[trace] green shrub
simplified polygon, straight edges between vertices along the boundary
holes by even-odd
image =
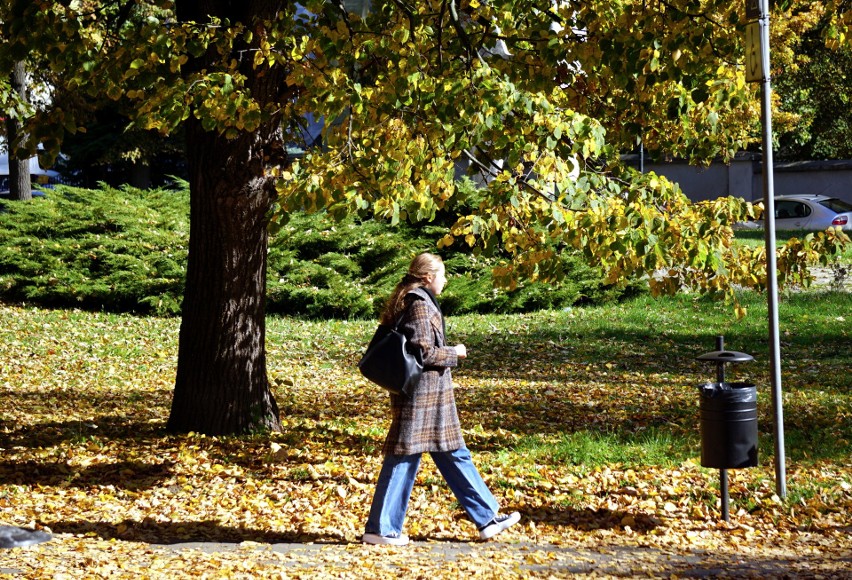
[[[89,190],[60,186],[43,198],[27,203],[9,202],[0,207],[0,298],[56,306],[169,315],[179,313],[183,292],[188,241],[188,190],[183,189],[138,190],[130,187]],[[445,232],[444,226],[429,224],[391,226],[382,222],[352,218],[336,223],[324,214],[297,214],[269,239],[267,309],[271,313],[318,318],[375,318],[413,256],[422,251],[436,251],[436,242]],[[451,282],[442,297],[442,306],[447,314],[482,313],[511,313],[614,300],[635,291],[602,286],[599,273],[569,253],[563,260],[570,275],[558,286],[528,282],[512,292],[494,289],[491,271],[498,259],[477,257],[457,246],[442,252]],[[451,215],[440,218],[443,224],[451,223]]]
[[[177,314],[183,292],[188,238],[188,196],[186,191],[122,189],[108,188],[89,190],[61,186],[49,192],[47,196],[28,203],[7,202],[0,212],[0,292],[5,299],[32,302],[52,306],[75,306],[83,308],[167,314]]]
[[[289,222],[270,239],[267,304],[268,312],[324,318],[362,318],[375,316],[415,252],[434,248],[436,236],[423,235],[422,230],[406,226],[393,228],[381,222],[350,219],[340,222],[333,222],[323,214],[313,215],[300,214],[292,216]]]

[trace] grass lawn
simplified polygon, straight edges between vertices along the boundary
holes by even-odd
[[[842,574],[852,550],[852,338],[850,334],[852,294],[811,291],[781,296],[782,375],[788,498],[776,497],[765,296],[743,295],[749,316],[736,321],[730,306],[688,296],[659,300],[641,298],[626,304],[509,316],[462,316],[448,319],[448,335],[468,346],[470,356],[454,374],[457,401],[466,439],[485,478],[505,509],[521,511],[522,523],[500,540],[591,550],[643,547],[661,554],[711,554],[718,562],[784,560],[792,574]],[[179,320],[0,305],[0,449],[0,523],[48,529],[56,536],[52,542],[0,553],[0,571],[12,569],[25,578],[190,577],[278,578],[300,576],[266,551],[229,557],[196,550],[162,551],[157,545],[193,541],[257,543],[304,542],[344,544],[339,556],[304,576],[395,577],[416,558],[418,547],[383,550],[358,545],[380,463],[379,452],[388,423],[386,394],[360,378],[355,364],[376,323],[364,321],[305,321],[278,317],[268,319],[268,371],[283,418],[283,432],[241,437],[170,436],[164,432],[175,371]],[[758,390],[760,466],[731,472],[731,522],[719,521],[718,471],[699,466],[698,383],[714,379],[715,368],[694,358],[714,349],[717,334],[724,334],[727,348],[753,354],[755,361],[728,368],[730,380],[754,382]],[[410,504],[407,532],[417,541],[468,541],[476,537],[430,460],[426,459]],[[508,559],[484,562],[485,577],[548,575],[548,564],[524,571]],[[426,565],[420,576],[457,577],[458,569]]]
[[[734,233],[737,241],[750,246],[765,246],[764,230],[739,230]],[[794,231],[781,230],[783,231],[776,231],[776,246],[781,246],[788,240],[795,237],[801,239],[805,236],[814,232],[802,230]],[[852,261],[852,244],[848,244],[839,257],[841,261],[847,263]]]

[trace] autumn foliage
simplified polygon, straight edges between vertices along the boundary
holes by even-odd
[[[464,432],[484,477],[504,505],[523,513],[522,525],[505,536],[506,544],[478,544],[444,564],[431,551],[476,537],[428,458],[419,476],[406,525],[416,544],[406,549],[376,549],[356,543],[367,514],[388,421],[386,394],[360,377],[354,365],[374,326],[371,322],[270,320],[268,338],[271,380],[281,411],[282,432],[236,437],[165,434],[177,346],[178,320],[3,306],[0,333],[0,523],[50,530],[55,539],[37,546],[0,552],[0,569],[18,569],[26,578],[355,577],[398,577],[400,566],[414,574],[451,578],[474,572],[485,577],[536,577],[576,568],[617,575],[656,572],[677,575],[693,569],[765,570],[767,565],[796,576],[843,575],[849,553],[852,492],[849,369],[848,293],[812,293],[787,295],[781,308],[789,497],[776,497],[764,321],[759,314],[735,322],[725,306],[689,298],[511,316],[450,317],[447,332],[469,346],[471,355],[454,376]],[[700,467],[696,384],[713,378],[714,369],[693,359],[714,347],[714,335],[722,333],[729,347],[750,352],[757,359],[729,371],[732,378],[755,382],[759,395],[760,466],[731,472],[731,522],[719,521],[718,471]],[[166,545],[188,542],[228,542],[211,551]],[[314,547],[291,545],[292,552],[271,553],[269,544],[315,542]],[[761,298],[743,298],[758,313]]]

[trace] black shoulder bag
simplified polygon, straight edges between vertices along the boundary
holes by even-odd
[[[414,354],[407,349],[408,340],[404,333],[398,329],[399,319],[396,323],[393,327],[386,325],[379,325],[374,335],[358,365],[360,371],[367,379],[394,394],[399,395],[410,396],[419,381],[423,371],[422,354],[417,348]]]

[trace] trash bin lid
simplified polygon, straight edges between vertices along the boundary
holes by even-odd
[[[712,394],[722,392],[729,392],[736,391],[741,393],[749,390],[756,394],[756,385],[752,383],[740,382],[706,382],[698,385],[699,389],[702,393]]]
[[[696,357],[696,360],[719,362],[730,362],[732,363],[754,361],[754,357],[746,353],[735,351],[722,350],[709,352]]]

